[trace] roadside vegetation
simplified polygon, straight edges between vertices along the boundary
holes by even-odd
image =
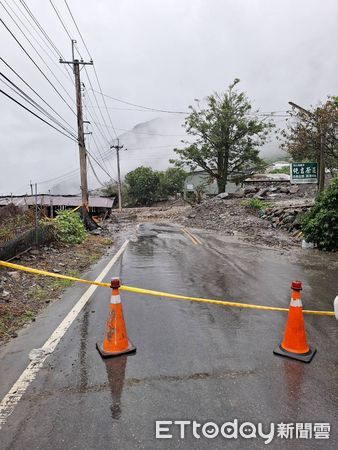
[[[301,228],[306,240],[313,243],[320,249],[330,251],[338,251],[338,176],[336,176],[324,192],[320,193],[317,197],[314,207],[307,213],[303,217],[301,223]]]
[[[55,225],[56,236],[61,242],[71,244],[79,244],[83,242],[86,238],[87,234],[83,221],[82,221],[79,213],[68,210],[58,211],[56,218],[51,222]]]
[[[53,301],[60,297],[65,289],[72,285],[72,281],[29,274],[24,272],[1,268],[0,273],[0,342],[17,336],[17,330],[28,322],[34,321],[36,314]],[[113,241],[105,237],[88,234],[85,240],[79,244],[68,244],[57,241],[41,249],[26,253],[13,262],[20,264],[56,273],[77,277],[100,258]]]
[[[290,175],[290,168],[289,166],[287,167],[282,167],[274,169],[269,172],[271,174],[285,174]]]
[[[39,221],[39,226],[53,227],[53,241],[23,254],[20,258],[16,258],[14,262],[19,264],[76,277],[84,270],[97,261],[111,244],[112,240],[106,237],[88,234],[80,217],[79,213],[68,210],[59,211],[55,219],[43,219]],[[72,281],[33,275],[18,271],[0,268],[0,341],[17,336],[16,331],[27,322],[34,321],[37,313],[49,303],[60,296],[65,289],[71,285]],[[30,210],[25,211],[12,205],[0,209],[0,235],[4,244],[9,240],[16,238],[19,234],[34,228],[35,220],[34,211]]]
[[[8,204],[10,205],[5,206],[0,209],[0,244],[8,241],[16,237],[21,234],[30,229],[34,226],[34,214],[32,210],[27,210],[25,211],[17,207],[13,204]]]
[[[303,162],[317,162],[318,164],[322,161],[323,166],[329,170],[332,176],[334,176],[338,168],[337,130],[338,116],[338,96],[329,96],[327,100],[315,107],[311,107],[307,110],[300,108],[293,107],[289,112],[290,116],[286,121],[286,128],[282,129],[278,136],[281,141],[280,148],[288,153],[294,161]],[[324,178],[319,189],[322,191],[324,187]]]
[[[270,203],[262,201],[261,199],[255,198],[250,198],[252,199],[244,200],[240,204],[251,209],[252,210],[259,211],[264,209],[271,205],[271,201]]]
[[[122,191],[124,202],[123,206],[127,207],[142,206],[148,206],[157,201],[164,201],[179,194],[183,193],[184,187],[184,181],[187,174],[181,169],[173,167],[169,168],[165,171],[156,171],[149,167],[140,166],[126,175],[125,180],[122,186]],[[117,184],[107,184],[105,188],[101,191],[106,195],[117,197]]]

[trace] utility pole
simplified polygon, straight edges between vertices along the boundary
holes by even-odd
[[[318,191],[321,192],[324,190],[325,184],[325,158],[324,154],[325,142],[325,138],[320,121],[318,114],[315,114],[302,107],[298,105],[293,102],[289,101],[288,103],[293,107],[305,113],[312,118],[316,119],[316,124],[319,135],[319,153],[317,156],[317,163],[319,167],[318,187]]]
[[[75,79],[76,100],[77,112],[78,140],[79,151],[80,171],[81,188],[82,204],[82,209],[83,217],[85,217],[88,206],[88,192],[87,169],[87,157],[85,145],[84,130],[83,121],[82,102],[81,91],[80,70],[80,66],[89,65],[93,65],[93,61],[85,62],[81,59],[82,60],[75,59],[74,52],[74,45],[76,42],[76,40],[72,40],[72,61],[65,61],[60,58],[60,63],[67,64],[72,66]]]
[[[118,138],[117,140],[117,145],[114,146],[114,145],[109,148],[113,149],[113,147],[116,151],[117,157],[117,162],[118,182],[118,197],[119,207],[119,211],[122,211],[122,200],[121,185],[120,166],[119,152],[124,146],[125,145],[120,145],[119,140]]]

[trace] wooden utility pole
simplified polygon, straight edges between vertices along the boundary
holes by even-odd
[[[85,216],[88,206],[88,192],[87,169],[87,157],[85,145],[84,130],[83,121],[82,102],[81,89],[80,70],[80,66],[89,65],[93,65],[93,61],[85,62],[81,59],[82,60],[75,59],[74,54],[74,45],[76,41],[72,39],[72,61],[65,61],[60,58],[60,63],[67,64],[72,66],[75,79],[76,102],[77,110],[78,141],[79,150],[80,172],[81,189],[82,203],[82,212]]]
[[[121,185],[120,165],[119,153],[120,149],[121,149],[125,146],[119,144],[119,139],[117,139],[117,145],[114,146],[114,145],[109,148],[113,149],[114,148],[116,150],[117,154],[117,162],[118,182],[118,197],[119,207],[119,211],[122,211],[122,195],[121,190],[122,192]]]
[[[325,138],[320,121],[318,114],[315,114],[300,106],[290,101],[289,104],[293,107],[298,109],[306,113],[310,117],[316,120],[316,125],[319,135],[319,154],[317,154],[318,171],[318,191],[321,192],[324,190],[325,184],[325,155],[324,151],[325,145]]]

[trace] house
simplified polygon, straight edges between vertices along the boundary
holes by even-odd
[[[213,196],[218,194],[218,188],[216,179],[211,179],[209,174],[204,170],[195,170],[197,171],[190,172],[187,176],[185,180],[184,188],[185,196],[189,194],[194,192],[200,188],[206,196]],[[231,193],[236,191],[238,187],[234,182],[228,182],[226,188],[226,192],[231,192]]]

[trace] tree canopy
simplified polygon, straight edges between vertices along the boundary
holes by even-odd
[[[268,134],[273,125],[265,118],[261,118],[257,115],[257,111],[252,111],[252,107],[245,93],[236,91],[235,87],[241,80],[235,79],[233,83],[229,86],[225,93],[215,93],[207,97],[206,106],[202,107],[198,100],[195,107],[190,106],[191,112],[186,118],[184,124],[187,134],[193,137],[192,141],[182,141],[186,146],[181,149],[174,149],[179,156],[179,160],[173,160],[178,167],[189,167],[192,171],[199,167],[207,172],[212,179],[217,179],[219,193],[224,191],[229,177],[233,175],[237,177],[250,173],[263,164],[259,156],[259,148],[266,142]]]
[[[182,170],[178,168],[169,168],[165,171],[156,171],[149,167],[141,166],[128,173],[125,178],[125,189],[129,200],[132,204],[139,205],[149,205],[158,200],[165,200],[172,196],[183,192],[184,186],[184,181],[186,177],[186,173]]]
[[[312,107],[307,110],[293,107],[290,112],[290,118],[287,122],[287,127],[281,133],[282,139],[281,148],[288,152],[295,161],[315,161],[319,162],[321,145],[323,149],[325,166],[333,173],[334,169],[338,168],[338,148],[337,139],[338,113],[338,97],[330,97],[327,101],[316,107]]]

